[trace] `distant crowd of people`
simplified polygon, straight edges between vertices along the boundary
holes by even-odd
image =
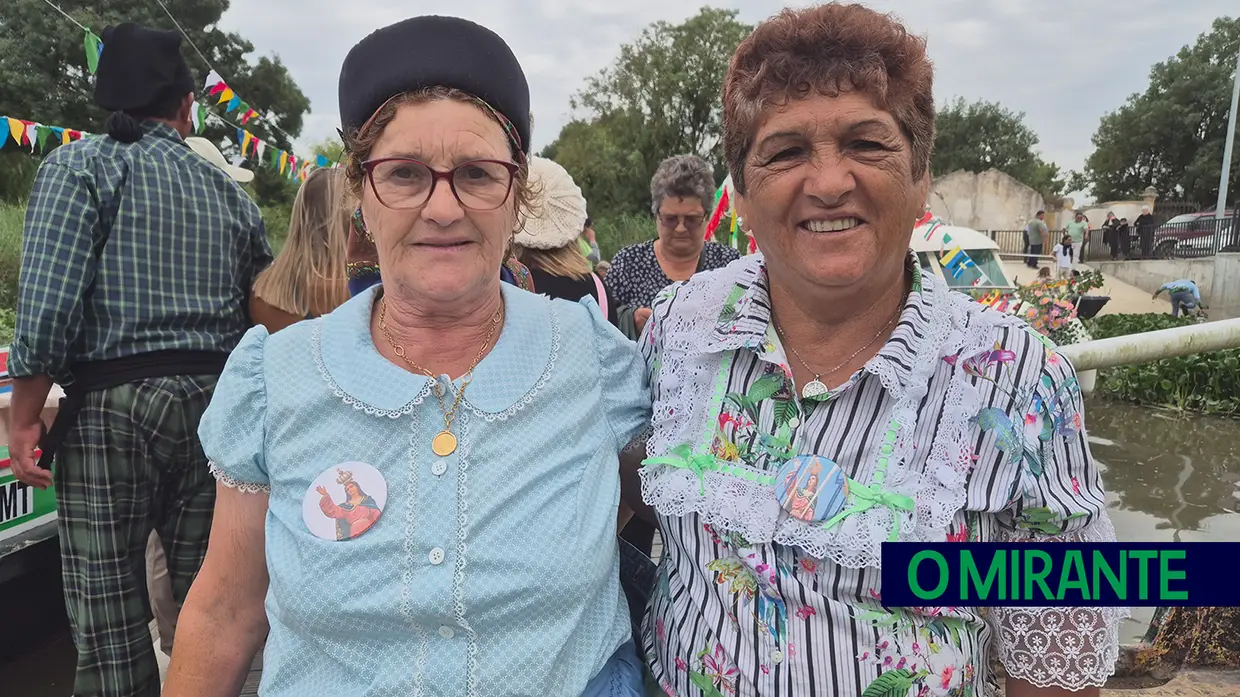
[[[1045,211],[1039,210],[1022,231],[1026,267],[1036,268],[1044,251],[1049,250],[1054,259],[1055,275],[1062,276],[1065,272],[1064,258],[1068,258],[1067,268],[1084,261],[1093,240],[1091,225],[1085,213],[1077,212],[1073,220],[1065,225],[1063,237],[1051,244],[1052,233],[1047,225]],[[1127,218],[1118,217],[1112,212],[1107,212],[1105,221],[1101,226],[1101,244],[1108,249],[1112,260],[1153,257],[1154,233],[1157,223],[1148,206],[1143,206],[1141,214],[1130,224]],[[1134,255],[1134,239],[1137,243]]]

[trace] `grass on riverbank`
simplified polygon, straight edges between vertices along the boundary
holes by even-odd
[[[1232,416],[1240,415],[1240,348],[1171,358],[1143,365],[1114,367],[1100,372],[1097,387],[1100,393],[1111,398],[1143,405],[1165,407],[1180,411]],[[1084,322],[1093,338],[1098,339],[1159,330],[1192,324],[1193,320],[1185,318],[1174,318],[1167,314],[1104,315]]]

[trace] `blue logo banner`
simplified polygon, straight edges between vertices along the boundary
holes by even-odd
[[[1176,607],[1240,606],[1240,543],[944,543],[884,543],[882,551],[882,604],[887,607],[1083,606]]]

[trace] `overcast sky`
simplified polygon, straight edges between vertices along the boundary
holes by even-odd
[[[1213,18],[1237,11],[1236,0],[1076,0],[870,0],[869,6],[898,14],[913,31],[927,36],[936,71],[936,99],[940,104],[956,96],[995,101],[1026,115],[1026,122],[1039,135],[1042,155],[1065,169],[1080,168],[1092,149],[1090,139],[1101,117],[1147,86],[1148,70],[1209,29]],[[299,146],[332,137],[339,122],[336,94],[339,70],[347,50],[371,31],[417,13],[461,15],[497,31],[512,47],[528,76],[536,125],[532,143],[537,150],[553,140],[570,116],[569,98],[589,77],[615,60],[621,44],[634,40],[645,25],[658,20],[678,22],[696,13],[702,2],[694,0],[419,0],[234,0],[220,25],[249,39],[260,54],[278,54],[312,103]],[[727,5],[739,8],[742,21],[757,22],[785,5],[772,0],[738,0]]]

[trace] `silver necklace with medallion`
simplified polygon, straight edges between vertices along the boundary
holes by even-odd
[[[806,399],[814,398],[827,394],[831,390],[819,379],[824,375],[830,376],[852,362],[857,356],[875,343],[901,315],[904,305],[903,300],[893,315],[867,343],[852,354],[847,359],[828,371],[818,372],[811,367],[788,341],[784,332],[777,321],[772,318],[772,322],[783,343],[793,354],[809,373],[813,374],[813,379],[802,388],[802,397]]]

